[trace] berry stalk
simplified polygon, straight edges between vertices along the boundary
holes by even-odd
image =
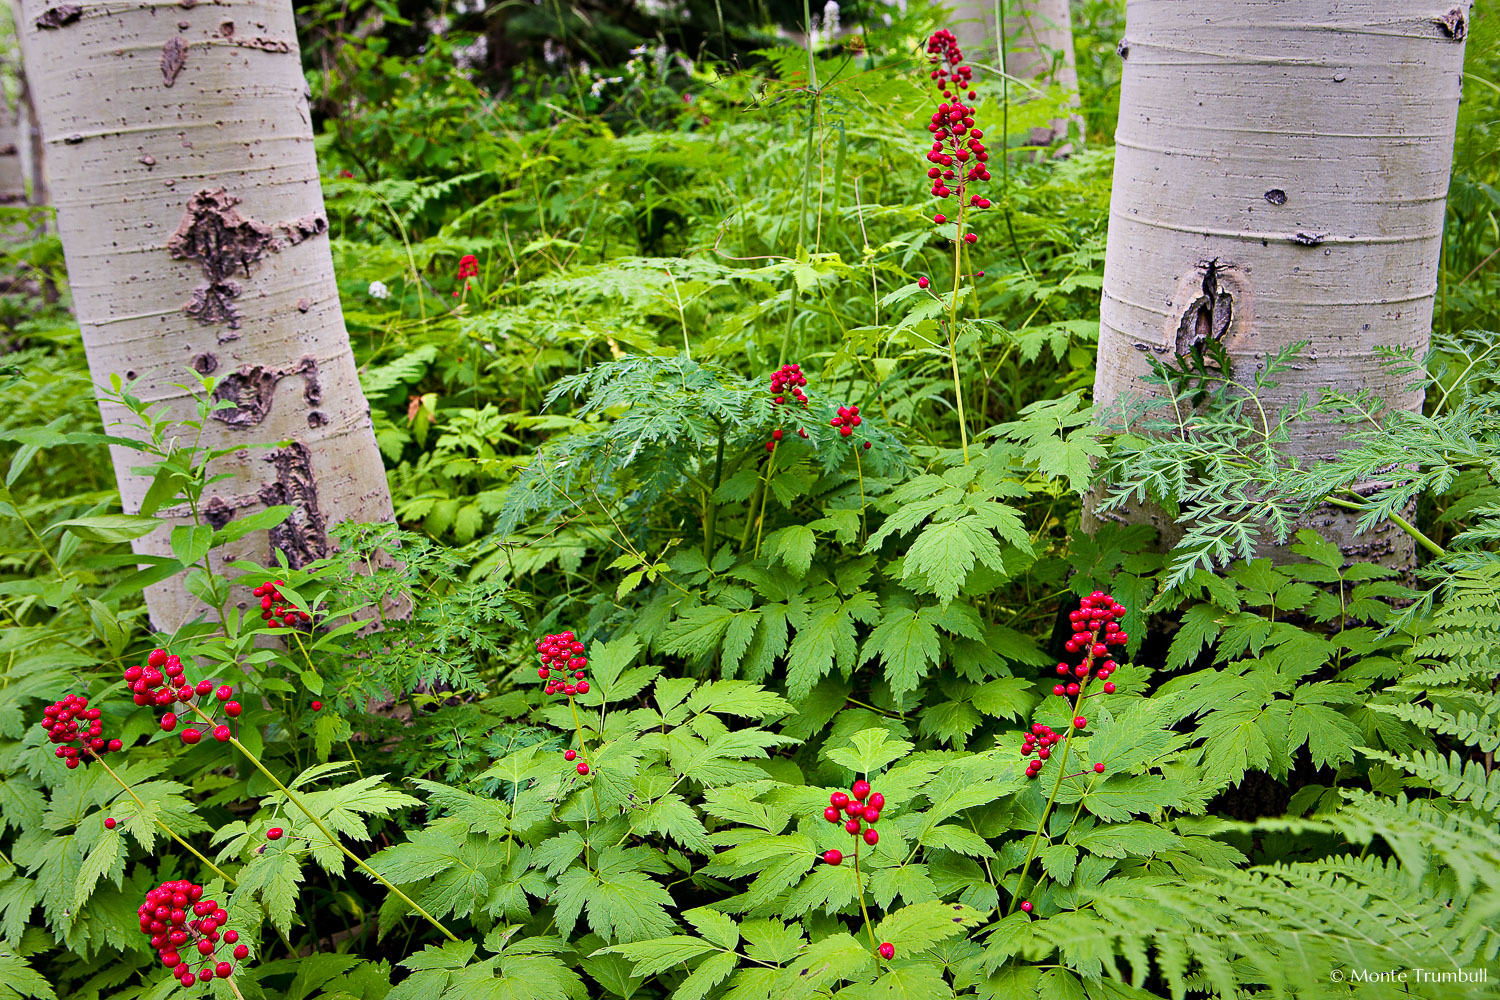
[[[330,842],[334,846],[359,868],[383,885],[455,944],[459,939],[444,925],[378,872],[346,847],[339,838],[310,809],[301,798],[284,785],[258,758],[236,738],[231,736],[228,741],[306,816]],[[204,715],[195,705],[194,711]]]
[[[237,887],[238,883],[177,834],[174,830],[157,816],[153,821],[159,827],[173,840],[190,853],[230,887]],[[110,768],[101,755],[95,759],[118,785],[132,798],[144,815],[148,810],[131,787]]]

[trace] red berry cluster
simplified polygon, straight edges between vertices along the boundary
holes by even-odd
[[[467,291],[471,286],[468,279],[478,276],[479,267],[477,257],[472,254],[465,254],[460,260],[457,275],[458,280],[464,282],[464,287]],[[452,292],[453,297],[459,297],[460,291],[456,289]]]
[[[849,793],[835,792],[830,795],[830,805],[823,810],[823,817],[830,823],[842,823],[846,832],[862,838],[865,844],[873,846],[879,842],[879,833],[873,828],[885,804],[885,796],[881,793],[872,791],[868,781],[861,779],[854,782]],[[824,852],[823,859],[829,865],[842,864],[843,852],[834,849]],[[866,825],[862,831],[861,821]]]
[[[798,364],[788,363],[772,374],[770,382],[770,391],[773,397],[773,405],[785,405],[786,395],[790,395],[805,408],[808,404],[808,398],[802,390],[808,383]]]
[[[203,899],[203,887],[185,880],[164,883],[147,893],[145,902],[137,909],[141,933],[148,936],[163,965],[168,968],[184,987],[191,987],[197,982],[207,983],[215,978],[228,979],[234,970],[230,961],[215,960],[221,948],[229,947],[234,960],[242,961],[249,955],[248,946],[239,943],[238,931],[224,929],[228,914],[212,899]],[[206,963],[196,974],[181,952],[194,949]]]
[[[854,433],[854,428],[860,426],[863,419],[860,415],[858,406],[842,406],[837,409],[835,417],[830,420],[830,425],[837,428],[842,437],[849,437]],[[863,448],[868,449],[872,446],[869,441],[863,441]]]
[[[1121,629],[1119,622],[1127,613],[1127,609],[1103,591],[1096,591],[1082,600],[1080,609],[1070,612],[1069,618],[1074,632],[1064,647],[1068,653],[1085,653],[1083,660],[1074,666],[1061,662],[1057,664],[1057,674],[1064,677],[1072,675],[1076,680],[1057,684],[1052,688],[1055,695],[1075,696],[1093,677],[1104,682],[1103,693],[1113,694],[1116,686],[1109,679],[1119,666],[1109,655],[1109,647],[1126,645],[1130,636]]]
[[[238,717],[242,711],[241,703],[232,700],[233,690],[229,685],[215,685],[205,678],[194,684],[185,674],[180,657],[159,648],[149,653],[145,666],[137,665],[125,669],[124,678],[134,693],[134,700],[137,705],[152,705],[165,708],[176,702],[186,706],[196,706],[197,713],[211,723],[215,701],[222,703],[225,714],[231,718]],[[201,741],[204,734],[199,728],[188,727],[179,735],[184,744],[193,745]],[[175,712],[167,711],[161,717],[160,724],[164,733],[176,730],[179,718]],[[233,734],[228,724],[218,724],[210,731],[217,742],[228,742]]]
[[[253,595],[260,598],[261,616],[271,628],[284,627],[290,628],[305,625],[311,622],[310,616],[285,600],[278,588],[285,584],[281,579],[264,583],[252,590]]]
[[[790,396],[805,409],[808,405],[808,398],[802,390],[808,383],[798,364],[789,363],[784,365],[772,374],[770,384],[773,406],[787,405],[787,396]],[[772,432],[771,440],[766,442],[766,450],[771,453],[784,436],[784,429],[778,428]],[[798,431],[804,439],[808,436],[804,428]]]
[[[932,182],[932,194],[941,200],[954,195],[960,206],[960,227],[964,208],[989,208],[991,201],[967,190],[974,182],[990,180],[990,173],[986,166],[988,154],[982,141],[983,131],[975,127],[974,108],[963,103],[964,92],[971,101],[976,95],[972,88],[972,68],[964,64],[961,51],[953,34],[943,28],[930,37],[927,48],[933,67],[930,76],[945,99],[931,117],[929,130],[934,140],[926,158],[932,165],[926,173]],[[977,242],[977,235],[971,231],[960,235],[969,245]],[[941,224],[948,220],[940,213],[934,216],[934,222]]]
[[[557,634],[545,635],[536,645],[542,664],[538,671],[538,677],[547,681],[545,692],[549,695],[561,692],[570,697],[588,692],[589,688],[584,671],[589,661],[583,656],[584,646],[576,637],[574,632],[569,630]]]
[[[1081,732],[1087,728],[1088,719],[1079,715],[1072,720],[1072,727],[1068,733],[1060,733],[1043,724],[1034,724],[1023,739],[1022,750],[1023,757],[1036,753],[1036,759],[1028,762],[1025,773],[1027,778],[1036,778],[1051,754],[1053,748],[1075,732]],[[1091,766],[1094,772],[1102,774],[1105,770],[1105,765],[1101,762]],[[1084,771],[1070,777],[1075,777],[1088,772]]]
[[[41,725],[48,731],[50,742],[57,744],[54,755],[64,760],[69,769],[76,769],[82,761],[88,761],[107,752],[121,750],[122,742],[117,739],[106,739],[102,737],[101,711],[96,708],[88,708],[88,699],[80,695],[69,695],[44,709]]]

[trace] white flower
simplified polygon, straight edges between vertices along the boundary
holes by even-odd
[[[390,294],[389,288],[382,281],[372,281],[369,286],[368,293],[372,298],[383,300],[388,298]]]

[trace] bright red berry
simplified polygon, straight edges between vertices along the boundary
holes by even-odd
[[[1080,716],[1073,719],[1073,726],[1078,729],[1085,729],[1087,726],[1087,718]]]
[[[213,731],[214,739],[219,742],[227,742],[231,739],[232,733],[227,725],[218,725]]]
[[[1105,769],[1105,764],[1101,762],[1095,764],[1093,769],[1097,773],[1104,773]]]
[[[1103,689],[1106,693],[1113,694],[1116,690],[1116,685],[1112,682],[1106,682]]]
[[[237,945],[233,951],[234,958],[238,960],[242,960],[248,956],[249,950],[246,945]]]
[[[571,762],[576,759],[577,753],[574,749],[569,749],[565,751],[564,756],[565,760]]]
[[[104,819],[104,825],[106,829],[114,830],[117,825],[117,820],[111,816]]]
[[[202,733],[198,730],[194,728],[188,728],[182,732],[180,738],[184,744],[193,745],[199,743],[202,737]]]
[[[881,810],[885,804],[886,798],[881,792],[872,792],[868,797],[866,803],[867,809]]]
[[[283,828],[277,827],[272,827],[267,832],[267,839],[273,841],[281,839],[284,834]]]
[[[861,779],[854,782],[851,788],[851,797],[856,800],[862,800],[871,792],[871,787],[868,781]]]
[[[925,289],[930,286],[930,279],[924,276],[918,278],[917,283],[920,288]]]
[[[879,945],[878,951],[882,958],[889,960],[894,957],[895,950],[893,944],[889,942],[884,942]]]
[[[839,822],[842,816],[841,812],[837,807],[830,805],[825,808],[823,813],[825,820],[831,823],[835,823]]]
[[[321,710],[324,704],[319,700],[314,700],[311,704],[312,711],[316,712]]]
[[[846,793],[840,792],[835,792],[830,795],[830,804],[838,809],[842,809],[850,802],[850,798]]]
[[[844,825],[846,832],[852,835],[860,834],[861,829],[861,824],[859,820],[851,818]]]
[[[842,863],[843,857],[841,850],[831,849],[824,852],[823,859],[826,864],[837,866]]]
[[[580,775],[586,775],[590,773],[590,768],[588,764],[583,762],[579,762],[576,767],[577,773]]]
[[[873,829],[866,829],[863,833],[863,839],[867,845],[874,846],[878,843],[879,835],[877,831]]]
[[[1033,909],[1033,903],[1026,901],[1021,903],[1022,912],[1031,913]]]

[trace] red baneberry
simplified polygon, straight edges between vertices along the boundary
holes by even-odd
[[[294,606],[283,597],[279,587],[285,585],[281,579],[264,583],[252,589],[252,594],[260,599],[261,616],[271,628],[304,628],[310,625],[312,619],[307,613]]]
[[[102,734],[102,713],[98,708],[88,708],[88,698],[71,694],[44,709],[41,724],[48,734],[49,741],[56,745],[54,756],[63,760],[69,769],[74,769],[108,752],[117,751],[122,748],[121,740],[105,738]]]
[[[989,180],[988,151],[982,142],[983,131],[976,127],[974,107],[963,102],[977,97],[972,87],[972,68],[964,63],[962,53],[952,32],[943,28],[929,37],[927,49],[932,67],[930,77],[942,98],[937,111],[932,114],[928,128],[933,140],[925,159],[931,164],[925,173],[931,182],[931,194],[940,200],[953,197],[959,206],[959,238],[970,244],[977,243],[976,233],[963,231],[965,210],[989,208],[992,202],[970,190],[976,183]],[[933,222],[941,224],[947,221],[945,214],[937,213]]]
[[[588,689],[584,671],[588,664],[583,644],[571,630],[547,635],[537,642],[536,648],[542,664],[537,675],[546,682],[545,693],[549,695],[561,692],[571,698],[577,694],[587,693]]]
[[[149,939],[161,962],[185,988],[217,978],[228,979],[233,973],[233,964],[222,959],[221,947],[233,946],[231,953],[235,961],[242,961],[249,956],[248,946],[237,944],[239,933],[224,928],[229,916],[213,899],[205,899],[202,886],[183,880],[166,882],[149,891],[138,909],[139,929]],[[182,954],[190,949],[212,964],[204,967],[196,976]]]

